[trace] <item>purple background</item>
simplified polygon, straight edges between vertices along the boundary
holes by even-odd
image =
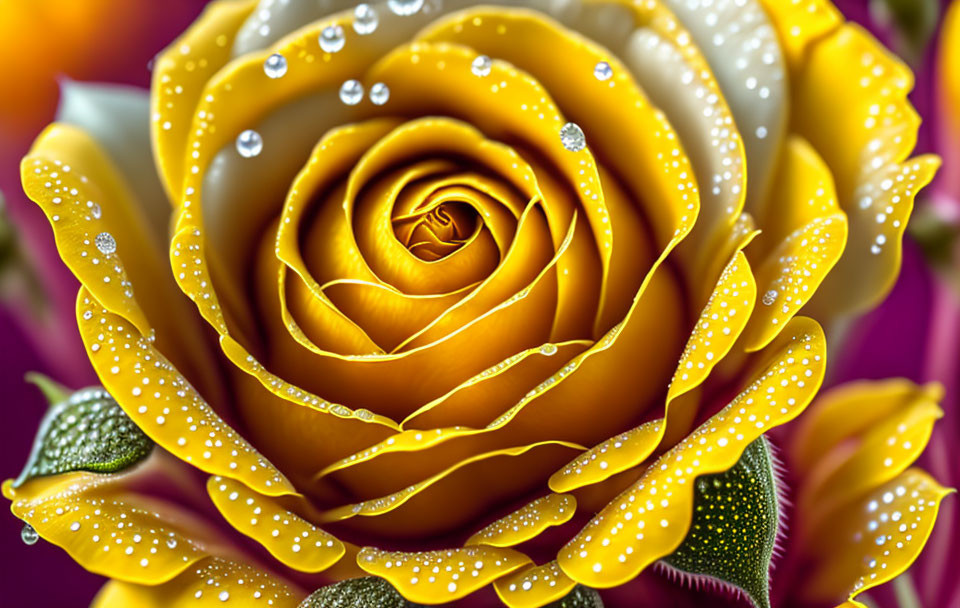
[[[871,315],[851,335],[850,347],[843,350],[835,361],[844,367],[830,382],[867,377],[903,376],[917,380],[927,380],[924,365],[933,283],[915,247],[908,245],[902,277],[884,307]],[[0,516],[0,605],[13,607],[85,606],[104,580],[82,570],[61,549],[42,541],[26,549],[19,539],[22,523],[11,515],[4,504]],[[4,413],[0,425],[0,479],[15,476],[24,463],[45,405],[38,390],[22,381],[27,371],[40,371],[64,379],[64,371],[51,368],[18,324],[19,317],[0,308],[0,386]],[[193,20],[204,3],[200,0],[165,1],[165,17],[143,28],[140,48],[126,48],[98,66],[96,79],[149,86],[148,60]],[[75,285],[56,259],[51,262],[51,240],[45,220],[35,207],[20,205],[15,208],[18,221],[31,223],[27,247],[44,276],[57,280],[55,291],[75,292]],[[29,143],[4,141],[0,156],[6,165],[0,168],[0,186],[11,200],[15,197],[16,166],[11,167],[8,159],[23,156]],[[918,88],[914,101],[922,115],[930,116],[929,80],[932,70],[918,76]],[[838,1],[852,19],[866,21],[865,0]],[[78,359],[68,376],[75,380],[92,377],[85,359]],[[921,134],[920,150],[929,150],[929,132]],[[0,66],[19,59],[15,57],[0,57]],[[89,74],[76,75],[66,71],[66,75],[90,79]],[[46,235],[34,230],[46,230]]]

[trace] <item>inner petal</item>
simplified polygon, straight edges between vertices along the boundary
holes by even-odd
[[[481,232],[483,225],[475,209],[463,200],[438,201],[435,197],[426,207],[411,215],[393,218],[394,232],[411,253],[425,261],[434,261],[444,258],[457,251],[469,240],[474,240]]]

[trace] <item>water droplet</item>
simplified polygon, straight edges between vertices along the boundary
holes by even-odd
[[[94,240],[95,245],[100,252],[104,254],[111,254],[115,252],[117,248],[116,242],[113,236],[108,232],[102,232],[97,235]]]
[[[490,74],[492,66],[492,60],[487,55],[478,55],[473,61],[471,65],[471,70],[473,74],[480,77],[484,77]]]
[[[370,101],[376,105],[383,105],[388,101],[390,93],[389,87],[385,83],[379,82],[373,85],[370,90]]]
[[[608,80],[612,77],[613,73],[612,67],[608,63],[604,61],[600,61],[595,65],[594,70],[594,75],[597,80],[604,81]]]
[[[339,94],[341,101],[347,105],[356,105],[362,100],[364,91],[363,86],[358,80],[352,79],[343,83],[340,89]]]
[[[561,142],[566,149],[570,151],[577,152],[583,150],[586,146],[585,136],[582,130],[577,124],[571,122],[565,124],[560,131]]]
[[[772,288],[766,292],[762,297],[762,303],[767,306],[771,306],[776,300],[778,296],[778,292]]]
[[[557,353],[558,349],[556,345],[551,343],[547,343],[540,347],[540,353],[547,356],[551,356]]]
[[[39,535],[33,527],[29,523],[25,523],[21,531],[21,538],[23,542],[27,545],[34,545],[39,539]]]
[[[102,212],[100,205],[96,203],[92,203],[90,206],[92,216],[96,219],[101,218]]]
[[[263,142],[259,133],[249,129],[242,132],[237,138],[235,143],[238,153],[245,158],[255,157],[261,153],[263,146]]]
[[[229,600],[230,596],[229,592],[225,590],[219,593],[218,597],[221,602],[225,602]]]
[[[388,0],[387,5],[394,14],[402,16],[409,16],[419,12],[424,3],[424,0]]]
[[[345,38],[343,28],[339,25],[330,25],[323,29],[318,39],[321,48],[324,52],[331,53],[335,53],[342,49],[345,43]]]
[[[276,53],[269,56],[264,62],[264,71],[267,76],[271,78],[279,78],[285,75],[287,71],[287,62],[284,56],[278,53]]]
[[[356,32],[361,35],[367,35],[373,33],[378,26],[379,20],[376,10],[368,4],[363,3],[357,6],[354,11],[354,16],[353,27]]]

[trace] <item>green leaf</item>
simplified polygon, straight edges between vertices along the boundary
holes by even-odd
[[[346,580],[318,589],[300,603],[299,608],[411,608],[420,605],[410,602],[402,597],[388,581],[379,577],[370,576]]]
[[[696,482],[693,519],[687,537],[675,552],[661,561],[679,573],[681,578],[697,581],[705,579],[744,592],[756,608],[769,608],[769,572],[778,530],[779,512],[776,475],[770,449],[762,436],[747,447],[737,464],[726,472],[699,477]]]
[[[41,423],[28,462],[14,484],[16,488],[32,478],[82,470],[103,473],[114,473],[127,468],[147,457],[155,444],[128,417],[108,393],[100,387],[85,388],[68,395],[63,387],[38,374],[32,374],[29,379],[37,384],[52,403]]]
[[[577,585],[573,590],[561,599],[547,605],[545,608],[604,608],[604,605],[597,591],[582,585]]]

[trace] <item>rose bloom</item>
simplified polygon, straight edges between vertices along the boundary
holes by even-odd
[[[41,537],[64,548],[83,567],[111,578],[94,606],[264,605],[309,607],[432,604],[543,606],[714,605],[740,593],[753,606],[861,606],[854,597],[899,575],[917,558],[932,530],[945,489],[914,463],[940,415],[941,387],[896,379],[839,386],[815,399],[827,368],[827,341],[822,328],[880,303],[899,273],[902,237],[916,196],[940,164],[933,155],[910,158],[920,121],[907,101],[911,71],[825,0],[586,1],[480,5],[459,1],[394,0],[373,5],[291,0],[217,1],[156,60],[148,103],[131,93],[74,84],[65,92],[58,121],[42,133],[21,165],[23,188],[49,218],[61,257],[80,282],[76,323],[102,387],[73,392],[40,380],[52,404],[22,475],[2,486],[29,543]]]

